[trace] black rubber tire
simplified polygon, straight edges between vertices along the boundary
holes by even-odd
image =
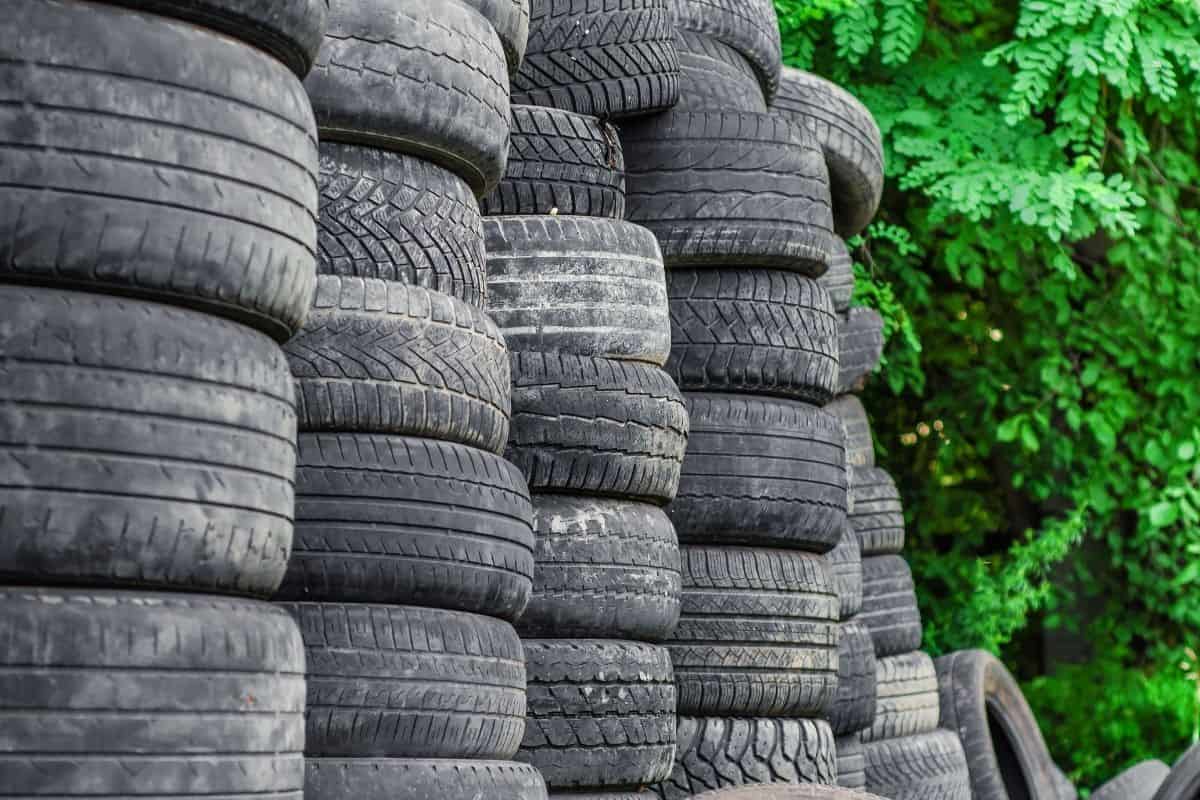
[[[530,766],[508,761],[478,760],[347,758],[310,758],[306,760],[305,800],[395,800],[401,796],[407,800],[480,800],[484,798],[502,798],[506,800],[547,800],[547,791],[541,776]]]
[[[922,626],[912,573],[906,561],[898,555],[863,557],[864,602],[858,618],[871,632],[877,656],[883,657],[911,652],[920,648],[922,639]]]
[[[1172,769],[1160,760],[1147,760],[1130,767],[1091,793],[1090,800],[1152,800]],[[1056,773],[1055,780],[1056,788],[1058,784]]]
[[[699,718],[679,717],[677,754],[671,776],[656,789],[664,800],[683,800],[704,791],[736,786],[767,783],[814,783],[832,785],[836,782],[837,772],[835,739],[828,724],[824,720],[720,717]]]
[[[289,602],[279,604],[297,619],[304,639],[307,661],[306,756],[456,759],[460,758],[507,759],[515,754],[524,731],[526,707],[524,658],[520,641],[510,623],[488,617],[456,611],[411,606],[344,603]]]
[[[303,800],[304,652],[295,623],[281,610],[262,602],[183,593],[8,587],[0,589],[0,663],[6,691],[0,692],[4,792],[11,797],[216,797],[244,800],[264,797]]]
[[[498,456],[465,446],[425,439],[358,434],[300,434],[297,475],[296,534],[291,561],[278,597],[296,600],[328,600],[425,605],[483,613],[514,620],[526,606],[532,586],[533,558],[532,510],[527,490],[517,469]]]
[[[967,760],[958,737],[951,731],[940,729],[926,734],[864,744],[866,767],[866,790],[894,800],[973,800],[972,789],[968,775]]]
[[[467,5],[477,10],[491,25],[498,35],[504,51],[510,75],[515,74],[524,58],[530,27],[530,0],[463,0]]]
[[[846,472],[844,464],[844,433],[838,421],[814,406],[789,400],[729,394],[684,393],[690,416],[690,431],[676,499],[667,508],[681,542],[774,545],[826,553],[836,545],[846,520]]]
[[[143,301],[46,288],[0,285],[0,542],[0,581],[163,588],[269,596],[282,579],[292,541],[296,426],[291,381],[280,348],[266,336],[241,325],[193,311]]]
[[[658,796],[654,792],[630,790],[626,791],[582,790],[578,791],[554,792],[549,796],[549,800],[653,800]]]
[[[649,113],[672,107],[679,97],[679,62],[674,46],[674,30],[667,0],[532,0],[529,42],[524,61],[512,81],[512,102],[553,107],[603,118],[617,118]]]
[[[1057,794],[1055,800],[1079,800],[1079,794],[1077,789],[1074,784],[1070,781],[1062,769],[1055,765],[1052,772],[1055,785],[1057,790]]]
[[[306,431],[345,431],[421,436],[461,443],[500,453],[508,437],[511,399],[510,367],[505,343],[496,325],[480,309],[441,293],[390,281],[336,276],[319,276],[313,311],[301,332],[284,346],[295,379],[299,428]]]
[[[683,397],[665,372],[648,364],[593,357],[534,352],[518,352],[511,355],[513,383],[511,432],[506,456],[523,471],[531,489],[608,496],[665,504],[675,496],[688,437],[688,416]]]
[[[301,325],[311,301],[315,259],[317,146],[312,112],[299,80],[278,60],[244,44],[190,24],[92,2],[13,0],[5,4],[5,17],[22,23],[0,26],[0,83],[8,87],[8,109],[0,130],[0,279],[131,295],[199,308],[247,323],[282,341]]]
[[[524,642],[528,674],[528,714],[525,737],[516,759],[535,765],[551,788],[637,786],[658,783],[671,771],[676,739],[675,712],[676,693],[667,652],[660,646],[632,642],[592,639],[561,640],[528,639]]]
[[[1056,798],[1054,766],[1037,723],[1014,678],[999,660],[985,651],[969,650],[951,653],[936,660],[941,706],[941,724],[955,733],[962,743],[970,770],[970,788],[974,800],[1008,800],[1012,798]]]
[[[643,503],[562,495],[534,495],[535,570],[532,599],[516,626],[523,636],[589,637],[660,641],[673,632],[680,613],[680,556],[673,526],[661,508]]]
[[[479,202],[483,211],[487,215],[525,215],[554,214],[623,219],[625,214],[624,159],[616,129],[608,123],[595,117],[539,106],[513,105],[511,124],[512,136],[505,176],[496,188]]]
[[[876,467],[853,467],[850,481],[853,509],[848,516],[851,525],[859,541],[863,557],[901,553],[905,542],[905,524],[901,499],[894,480],[884,469]]]
[[[846,460],[849,467],[875,467],[875,453],[872,432],[865,409],[861,401],[856,395],[844,394],[825,406],[826,411],[838,417],[846,428],[847,436]]]
[[[508,70],[503,47],[496,31],[471,3],[457,0],[358,0],[333,3],[321,51],[305,83],[318,123],[321,140],[361,144],[419,156],[446,167],[462,177],[479,197],[491,190],[504,174],[509,134]]]
[[[838,644],[838,678],[836,698],[829,715],[830,722],[836,736],[840,737],[856,733],[870,727],[876,716],[878,667],[869,630],[857,620],[841,622]]]
[[[796,551],[731,547],[682,546],[681,550],[682,600],[680,620],[667,645],[674,667],[679,713],[699,716],[824,717],[832,706],[838,686],[838,603],[828,565],[824,557]]]
[[[880,131],[868,109],[854,96],[836,84],[801,70],[784,67],[778,94],[772,104],[775,111],[804,126],[821,144],[829,172],[836,230],[841,237],[849,238],[861,232],[873,218],[880,203],[884,182],[884,158]]]
[[[822,285],[830,295],[837,313],[842,316],[849,310],[855,286],[855,276],[853,268],[853,260],[844,241],[836,235],[833,239],[833,251],[828,270],[819,280]]]
[[[864,746],[858,733],[838,737],[836,741],[838,761],[838,787],[856,790],[864,790],[866,785],[866,760]]]
[[[917,651],[878,659],[876,683],[877,700],[872,725],[863,731],[862,738],[865,743],[907,737],[931,732],[938,727],[940,719],[937,675],[932,658],[924,652]]]
[[[753,68],[737,50],[710,36],[681,29],[676,30],[676,44],[680,65],[680,98],[674,109],[692,111],[746,111],[765,114],[768,110],[758,77]]]
[[[1200,745],[1193,745],[1173,765],[1170,772],[1154,796],[1152,800],[1191,800],[1200,795]]]
[[[501,328],[510,348],[642,361],[662,367],[670,351],[670,327],[664,268],[655,238],[642,227],[623,221],[582,217],[512,216],[485,219],[489,288],[489,313]]]
[[[320,212],[318,224],[318,273],[381,279],[410,284],[444,293],[483,308],[486,297],[486,267],[480,206],[467,182],[449,170],[418,157],[357,145],[323,141],[320,146]]]
[[[620,132],[626,160],[627,218],[649,228],[657,237],[667,266],[761,267],[792,270],[815,278],[826,271],[834,251],[827,171],[819,148],[800,128],[770,115],[747,112],[701,112],[673,111],[623,126]]]
[[[848,524],[844,527],[837,546],[827,554],[840,604],[840,620],[845,621],[858,614],[862,609],[863,594],[862,556],[858,538]]]
[[[771,101],[779,87],[782,65],[780,30],[773,0],[671,0],[677,28],[704,34],[721,41],[741,54],[752,66],[758,76],[765,99]]]
[[[884,346],[882,317],[873,309],[862,307],[852,307],[841,321],[839,332],[839,358],[840,368],[838,392],[842,394],[861,390],[868,376],[879,366]]]
[[[753,269],[671,269],[666,276],[671,319],[671,355],[666,368],[681,389],[695,391],[740,392],[788,397],[821,405],[831,400],[836,389],[838,370],[838,322],[827,293],[812,279],[786,271]]]
[[[718,790],[694,796],[694,800],[885,800],[882,798],[862,792],[849,791],[839,786],[784,784],[780,783]]]

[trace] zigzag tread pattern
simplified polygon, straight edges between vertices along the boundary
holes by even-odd
[[[680,64],[680,99],[674,110],[700,111],[714,108],[735,111],[749,111],[757,113],[768,113],[761,85],[753,68],[735,49],[710,36],[682,29],[676,29],[676,43]]]
[[[851,526],[845,526],[836,547],[827,554],[836,590],[840,603],[840,620],[845,621],[858,614],[862,607],[863,591],[862,556],[858,538]]]
[[[930,732],[938,727],[940,718],[937,673],[932,660],[926,653],[918,651],[877,659],[877,694],[874,721],[871,727],[863,732],[863,741],[868,742],[899,738]]]
[[[835,236],[833,240],[833,251],[828,270],[819,280],[830,296],[836,312],[844,315],[850,307],[855,284],[855,277],[853,269],[853,260],[844,241],[839,237]]]
[[[772,0],[671,0],[677,28],[708,35],[739,52],[754,68],[759,77],[765,98],[769,101],[773,100],[779,85],[782,59],[779,25]]]
[[[937,730],[925,734],[864,744],[866,767],[866,791],[898,800],[971,800],[970,781],[965,754],[956,734],[946,730]]]
[[[877,693],[877,663],[869,630],[855,619],[841,623],[840,629],[838,659],[838,680],[837,693],[830,714],[830,721],[836,736],[854,734],[870,726],[876,713]]]

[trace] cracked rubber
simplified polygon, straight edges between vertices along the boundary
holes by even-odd
[[[306,759],[305,797],[309,800],[396,800],[399,786],[405,800],[481,800],[485,798],[502,798],[506,800],[547,800],[547,791],[541,776],[530,766],[508,761],[484,760],[349,758],[310,758]]]
[[[912,573],[906,561],[899,555],[863,557],[864,602],[858,619],[870,629],[877,656],[882,657],[906,653],[920,649],[922,637],[922,625],[916,597]]]
[[[830,295],[836,311],[840,316],[849,310],[855,284],[855,277],[853,269],[853,260],[844,241],[836,235],[833,239],[833,253],[827,272],[818,279]]]
[[[859,734],[855,733],[844,736],[837,737],[838,780],[837,785],[843,788],[861,790],[866,787],[866,761],[864,747]]]
[[[875,454],[872,433],[865,409],[860,399],[854,395],[848,394],[840,396],[824,407],[826,411],[838,417],[844,424],[847,434],[847,464],[852,467],[875,467]]]
[[[1090,796],[1091,800],[1152,800],[1172,769],[1163,762],[1158,760],[1146,760],[1127,769],[1095,790]]]
[[[766,101],[772,101],[779,87],[782,65],[780,30],[773,0],[670,0],[675,16],[675,24],[678,29],[705,34],[726,44],[742,55],[755,70]]]
[[[530,0],[463,0],[467,5],[477,10],[488,21],[499,36],[505,55],[510,75],[515,74],[524,57],[530,28]]]
[[[838,393],[843,394],[860,390],[865,384],[866,378],[879,366],[884,346],[882,317],[873,309],[862,307],[854,307],[842,318],[839,330],[839,359],[840,367]]]
[[[526,639],[524,643],[528,673],[528,714],[525,737],[516,759],[537,767],[551,789],[584,787],[635,786],[657,783],[669,775],[676,746],[675,693],[669,656],[664,648],[652,644],[594,639]]]
[[[848,524],[843,530],[836,547],[827,554],[840,604],[840,620],[845,621],[858,614],[862,607],[863,593],[862,556],[858,538]]]
[[[963,747],[955,733],[947,730],[937,730],[926,734],[864,744],[866,767],[866,790],[894,800],[973,800]]]
[[[877,663],[869,630],[857,620],[841,622],[838,643],[838,677],[836,697],[829,715],[830,724],[838,737],[856,733],[870,727],[876,715],[877,699]]]
[[[874,711],[874,720],[870,727],[863,731],[863,742],[870,742],[901,738],[931,732],[939,726],[938,679],[932,658],[924,652],[918,651],[877,659],[876,688],[877,701]]]
[[[849,515],[849,520],[860,543],[862,554],[868,556],[898,554],[902,551],[905,540],[905,525],[902,504],[895,482],[884,469],[876,467],[852,467],[851,488],[853,510]]]
[[[727,111],[747,111],[766,114],[768,110],[761,85],[753,68],[737,50],[710,36],[681,29],[676,29],[676,44],[680,65],[680,99],[673,109],[692,111],[720,110]]]

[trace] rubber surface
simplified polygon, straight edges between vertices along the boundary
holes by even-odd
[[[875,453],[872,433],[866,411],[860,399],[856,395],[844,394],[825,406],[826,411],[838,417],[844,424],[847,434],[847,463],[852,467],[875,467]]]
[[[736,50],[753,66],[759,78],[765,98],[769,101],[773,99],[779,86],[781,70],[781,47],[779,25],[772,0],[671,0],[677,28],[709,35]]]
[[[830,722],[836,736],[841,737],[867,729],[875,722],[878,699],[878,667],[869,630],[856,620],[841,622],[838,643],[838,678],[836,696],[829,715]]]
[[[937,730],[933,732],[908,737],[864,744],[866,767],[866,790],[894,800],[974,800],[962,746],[954,733],[947,730]]]
[[[720,790],[695,795],[696,800],[884,800],[874,795],[858,792],[848,791],[842,787],[815,785],[771,784],[766,785]]]
[[[828,270],[819,280],[824,288],[828,291],[838,314],[845,314],[850,307],[855,285],[855,277],[853,269],[853,260],[844,241],[839,237],[834,236],[832,256]]]
[[[543,779],[532,767],[514,762],[489,760],[338,758],[310,758],[306,759],[305,797],[309,800],[396,800],[398,787],[403,787],[403,797],[409,800],[481,800],[485,798],[503,798],[507,800],[547,800],[547,793]]]
[[[901,556],[887,555],[863,558],[864,602],[858,618],[871,632],[877,656],[883,657],[911,652],[920,648],[922,637],[922,627],[911,569]]]
[[[1193,745],[1173,765],[1170,772],[1154,796],[1153,800],[1189,800],[1196,797],[1200,789],[1200,745]]]
[[[838,779],[837,783],[839,787],[857,790],[863,790],[866,785],[866,758],[863,744],[859,735],[855,734],[837,737]]]
[[[498,34],[505,54],[510,74],[515,73],[523,60],[528,40],[530,23],[530,0],[464,0],[465,3],[480,12]]]
[[[680,65],[680,98],[674,109],[692,111],[747,111],[766,114],[767,106],[758,77],[750,63],[735,49],[710,36],[681,29],[676,29],[676,44]]]
[[[839,618],[844,622],[861,612],[863,597],[862,556],[858,538],[851,527],[845,526],[836,547],[827,554],[840,606]]]
[[[1053,771],[1053,779],[1058,793],[1055,800],[1079,800],[1078,790],[1059,767],[1055,765]]]
[[[848,518],[858,539],[864,556],[897,554],[902,551],[905,540],[905,525],[902,503],[895,482],[885,470],[875,467],[852,467],[850,492],[853,496],[853,509]]]
[[[1163,784],[1171,770],[1164,762],[1157,760],[1147,760],[1132,766],[1098,788],[1090,796],[1091,800],[1152,800]]]
[[[915,652],[877,659],[877,697],[873,724],[863,732],[863,742],[870,742],[901,738],[931,732],[939,726],[938,678],[932,658],[924,652]]]
[[[882,317],[873,309],[853,306],[842,320],[839,333],[839,354],[840,368],[838,393],[845,393],[861,390],[867,378],[879,366],[884,346]]]

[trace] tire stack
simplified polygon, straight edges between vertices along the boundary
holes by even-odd
[[[528,9],[516,0],[340,0],[330,6],[328,31],[306,85],[321,135],[320,151],[317,288],[308,322],[286,348],[296,388],[299,427],[295,548],[276,600],[300,622],[308,663],[306,798],[310,800],[390,800],[396,796],[464,800],[486,797],[545,800],[545,785],[535,770],[512,760],[525,730],[525,659],[513,623],[528,602],[533,568],[532,508],[521,472],[501,455],[508,437],[511,396],[508,353],[498,327],[484,312],[487,292],[482,218],[477,198],[489,192],[504,173],[509,143],[509,71],[519,64],[527,33]]]
[[[266,601],[282,580],[293,536],[296,417],[292,382],[280,343],[302,326],[312,297],[315,269],[317,139],[313,113],[301,83],[321,40],[326,11],[322,2],[11,0],[0,33],[0,174],[0,583],[0,787],[12,797],[303,797],[305,664],[300,632],[291,617]]]
[[[678,93],[678,66],[666,0],[533,0],[527,57],[513,78],[512,143],[505,177],[483,202],[490,307],[511,352],[512,419],[506,456],[521,468],[532,492],[536,559],[532,598],[518,625],[527,658],[528,720],[518,759],[540,769],[554,798],[629,800],[670,772],[675,746],[675,692],[669,655],[659,643],[672,631],[679,615],[679,551],[673,526],[662,508],[675,494],[689,426],[682,396],[662,367],[668,355],[670,330],[662,259],[653,234],[625,220],[625,168],[616,129],[606,120],[647,114],[673,105]]]

